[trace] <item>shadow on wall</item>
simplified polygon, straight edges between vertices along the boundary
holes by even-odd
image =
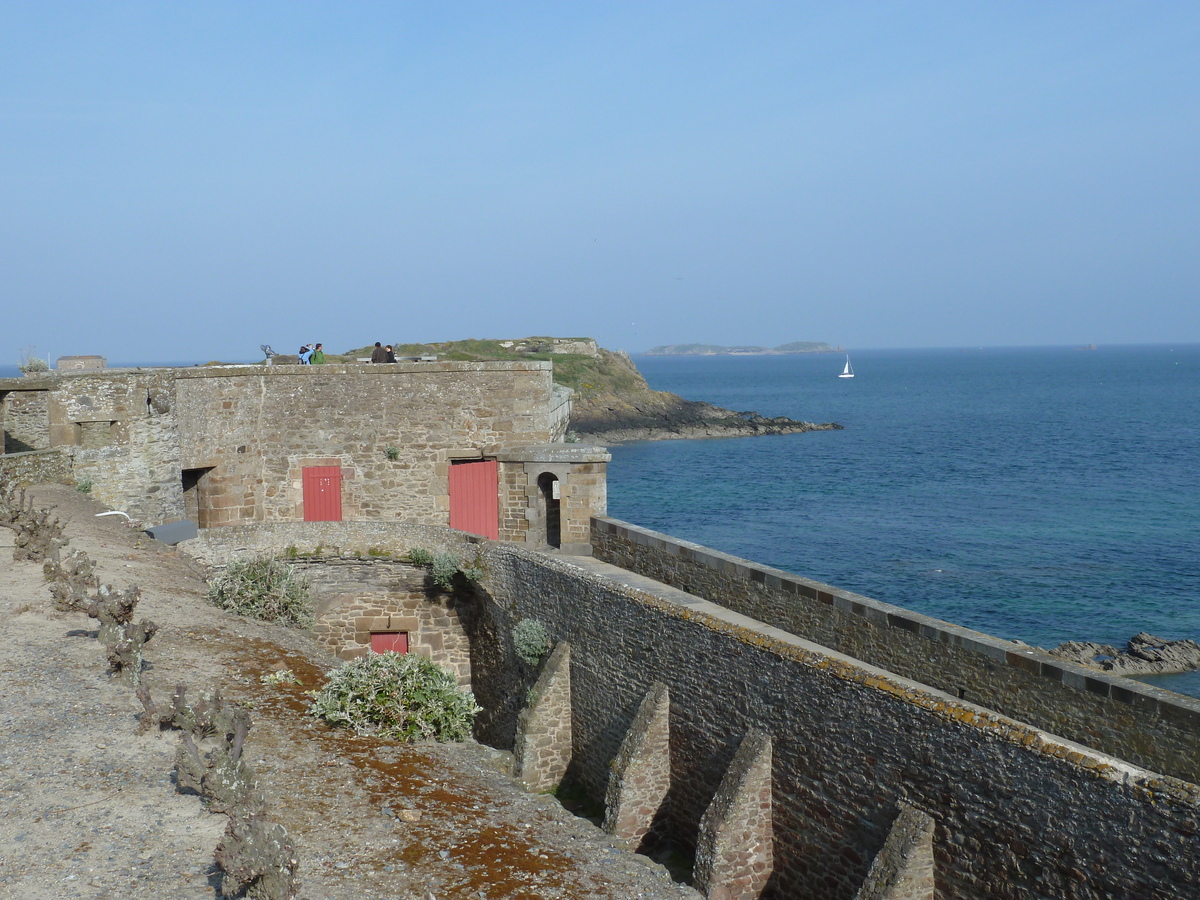
[[[531,665],[517,655],[510,636],[519,619],[491,597],[483,587],[473,584],[460,590],[472,593],[471,600],[460,605],[460,620],[468,638],[470,650],[470,664],[476,701],[484,710],[476,716],[474,732],[477,741],[499,749],[512,751],[515,741],[518,718],[537,679],[538,667]]]

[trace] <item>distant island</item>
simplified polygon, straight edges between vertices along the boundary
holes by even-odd
[[[805,353],[845,352],[842,346],[835,347],[823,342],[811,342],[799,341],[772,348],[750,345],[724,346],[701,344],[661,345],[646,351],[641,355],[654,356],[666,355],[695,356],[739,355],[773,355]]]

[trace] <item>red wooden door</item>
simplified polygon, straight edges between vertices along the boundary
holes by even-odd
[[[404,654],[408,652],[408,633],[403,632],[395,633],[371,633],[371,652],[378,654],[386,652],[392,652]]]
[[[305,521],[342,521],[341,497],[341,471],[339,466],[315,466],[303,468],[303,501]]]
[[[494,460],[451,464],[449,472],[450,527],[498,540],[498,463]]]

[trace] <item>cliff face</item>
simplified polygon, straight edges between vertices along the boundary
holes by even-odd
[[[652,390],[627,354],[600,349],[598,358],[612,377],[609,384],[582,385],[576,400],[570,426],[583,440],[605,444],[641,440],[710,438],[778,434],[840,429],[837,423],[815,423],[792,420],[786,417],[765,417],[753,412],[737,412],[700,401],[688,400],[669,392]]]

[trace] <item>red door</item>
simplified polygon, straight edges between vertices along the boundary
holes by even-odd
[[[408,653],[408,633],[404,632],[395,633],[371,633],[371,652],[377,654],[392,652],[404,654]]]
[[[341,499],[341,471],[339,466],[315,466],[303,468],[303,501],[305,521],[342,521]]]
[[[484,536],[494,540],[498,538],[498,463],[494,460],[451,464],[449,472],[450,527],[456,529]]]

